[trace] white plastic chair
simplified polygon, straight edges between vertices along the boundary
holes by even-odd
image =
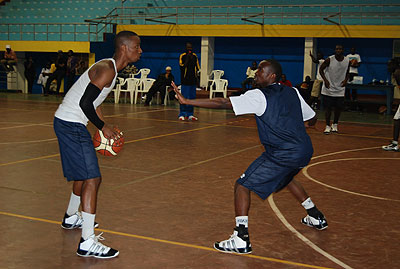
[[[120,89],[118,95],[118,103],[119,101],[120,93],[122,92],[129,93],[130,95],[130,103],[133,104],[134,99],[134,95],[136,96],[135,94],[139,86],[141,80],[133,78],[128,78],[127,80],[126,78],[124,85],[126,82],[127,86],[126,89]],[[125,97],[126,99],[126,96]]]
[[[139,70],[138,73],[132,74],[131,75],[132,78],[136,78],[134,77],[140,74],[140,78],[138,79],[143,79],[147,78],[148,74],[152,71],[151,70],[147,68],[143,68]]]
[[[112,91],[114,92],[114,101],[115,103],[119,103],[119,98],[121,90],[123,85],[125,85],[126,81],[125,79],[118,77],[117,78],[119,83],[117,83],[116,82],[115,87]]]
[[[215,93],[219,92],[223,93],[224,98],[227,98],[227,92],[228,80],[224,79],[214,79],[210,87],[210,97],[208,98],[212,99],[215,95]],[[215,90],[214,88],[215,85]]]
[[[147,93],[155,81],[155,79],[149,78],[146,78],[142,79],[137,79],[139,80],[139,84],[136,91],[135,92],[135,104],[137,103],[137,99],[138,93],[142,93],[141,94],[142,97],[144,93]]]
[[[224,75],[224,71],[222,70],[213,70],[210,74],[209,78],[211,78],[208,81],[208,86],[209,84],[211,89],[212,87],[212,86],[215,80],[222,79],[220,78]]]

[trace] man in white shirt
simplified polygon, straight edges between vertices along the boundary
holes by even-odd
[[[320,95],[322,83],[323,81],[321,76],[319,73],[319,69],[322,64],[324,61],[323,54],[320,52],[317,53],[317,58],[314,57],[310,50],[310,58],[311,56],[313,62],[317,64],[317,71],[316,78],[314,81],[311,93],[311,98],[310,103],[312,108],[315,109],[317,108],[318,103],[318,99]]]
[[[309,163],[313,152],[311,140],[305,130],[304,121],[308,121],[309,126],[314,125],[316,121],[315,113],[307,104],[296,89],[277,83],[281,77],[282,69],[279,63],[272,59],[261,61],[255,75],[255,83],[261,88],[247,91],[244,95],[227,98],[201,99],[192,100],[183,98],[176,85],[172,84],[180,103],[209,108],[233,109],[235,115],[255,114],[260,140],[265,148],[265,152],[255,160],[236,182],[234,191],[235,201],[236,226],[233,234],[229,239],[215,243],[214,248],[222,252],[248,254],[252,252],[248,230],[248,216],[250,205],[250,191],[256,193],[260,198],[265,199],[271,194],[279,191],[286,187],[304,207],[308,214],[300,221],[307,226],[322,230],[328,227],[325,217],[316,207],[301,185],[293,178],[301,169]]]
[[[346,56],[348,58],[349,58],[350,65],[349,72],[349,82],[350,84],[353,80],[355,76],[358,76],[358,68],[359,68],[361,64],[361,60],[360,55],[356,53],[356,51],[355,47],[352,47],[351,49],[351,53]],[[352,100],[353,101],[357,101],[357,90],[353,88],[351,96]],[[346,99],[350,100],[350,94],[349,90],[346,89],[346,94],[345,92],[346,98]]]
[[[325,110],[326,127],[324,131],[325,134],[330,134],[331,132],[338,133],[338,123],[344,104],[345,86],[348,80],[349,59],[342,54],[344,50],[342,45],[336,45],[335,54],[328,57],[320,67],[319,72],[324,82],[321,93],[322,95],[322,99]],[[330,122],[331,114],[332,110],[334,110],[334,119],[331,127]]]

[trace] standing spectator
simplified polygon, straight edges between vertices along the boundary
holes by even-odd
[[[160,74],[147,93],[146,96],[145,106],[149,106],[150,102],[151,102],[152,98],[156,92],[160,92],[162,105],[164,105],[164,100],[166,92],[166,87],[171,85],[171,82],[174,81],[174,77],[171,72],[172,68],[168,65],[165,70],[165,73]],[[175,95],[173,91],[171,92]]]
[[[323,103],[325,110],[326,127],[324,131],[325,134],[329,134],[332,132],[338,132],[338,123],[341,112],[343,110],[345,90],[345,86],[348,80],[349,63],[349,59],[346,57],[344,57],[342,45],[336,45],[335,54],[328,57],[321,66],[319,72],[323,79],[324,83],[322,87],[322,92]],[[332,126],[330,126],[330,122],[331,114],[332,109],[334,109],[334,120]]]
[[[67,60],[62,51],[63,50],[59,50],[58,52],[58,56],[55,63],[56,69],[49,77],[46,83],[44,94],[45,96],[48,95],[48,94],[50,87],[51,82],[56,79],[57,81],[57,89],[56,91],[58,95],[61,85],[61,83],[65,76],[66,72],[66,68]]]
[[[394,151],[399,152],[400,150],[399,149],[398,142],[400,131],[400,104],[393,118],[393,138],[392,142],[388,145],[382,146],[382,149],[388,151]],[[395,59],[391,59],[388,63],[388,70],[392,77],[392,81],[394,85],[400,86],[400,59],[398,58],[393,58]],[[392,108],[388,108],[386,109],[390,109]]]
[[[348,58],[349,58],[350,63],[349,74],[349,82],[352,82],[355,76],[358,76],[358,67],[360,67],[361,63],[361,59],[359,54],[356,53],[356,51],[355,47],[352,47],[351,49],[351,53],[346,56]],[[351,96],[352,101],[357,101],[357,90],[353,88]],[[346,99],[350,100],[350,90],[346,89]]]
[[[36,72],[32,56],[29,56],[24,63],[25,70],[24,71],[25,78],[27,79],[28,83],[28,93],[32,93],[32,90],[34,81],[36,74]]]
[[[324,57],[322,53],[320,52],[317,53],[317,58],[314,57],[310,50],[310,58],[311,56],[313,62],[317,64],[317,71],[316,78],[313,84],[313,86],[311,92],[311,98],[310,103],[312,108],[315,109],[317,108],[318,103],[318,99],[320,95],[322,83],[323,81],[321,76],[319,72],[320,67],[324,61],[323,57]]]
[[[67,83],[67,87],[65,91],[65,95],[67,93],[70,88],[71,88],[75,81],[76,72],[75,71],[78,61],[77,57],[75,57],[72,50],[69,50],[68,52],[67,65],[66,71]]]
[[[195,99],[196,97],[197,73],[200,68],[197,55],[193,51],[193,46],[189,41],[186,45],[186,52],[181,54],[179,58],[179,62],[181,74],[181,91],[183,96],[188,99]],[[186,105],[180,104],[180,111],[178,119],[182,121],[186,119],[197,122],[198,118],[192,115],[194,110],[192,105]]]
[[[284,74],[281,75],[281,81],[280,79],[279,83],[285,85],[289,87],[292,87],[292,83],[290,81],[286,79],[286,75]]]
[[[42,69],[40,74],[39,75],[37,83],[38,84],[42,86],[42,91],[44,92],[45,87],[48,77],[51,73],[51,62],[47,62],[45,67],[43,68]]]
[[[10,45],[6,45],[6,49],[4,53],[4,57],[0,62],[4,69],[8,72],[14,71],[13,65],[16,65],[18,61],[17,58],[16,53],[12,50]]]

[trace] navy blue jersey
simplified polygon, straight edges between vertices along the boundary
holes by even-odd
[[[301,167],[306,166],[309,162],[313,153],[313,149],[310,137],[306,132],[303,120],[302,111],[300,101],[296,92],[293,88],[278,84],[274,84],[266,87],[267,88],[260,89],[265,96],[267,101],[267,107],[264,113],[260,116],[255,116],[256,118],[260,140],[264,146],[266,151],[264,154],[271,160],[285,166],[294,167]]]

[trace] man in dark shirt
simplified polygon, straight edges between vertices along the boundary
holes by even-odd
[[[67,59],[64,54],[60,49],[58,53],[57,59],[55,63],[56,67],[56,71],[51,74],[48,79],[46,83],[46,86],[44,91],[44,95],[48,94],[50,87],[51,83],[55,78],[57,81],[57,94],[59,94],[60,86],[61,88],[61,83],[64,78],[66,74],[66,69]]]
[[[186,52],[181,54],[179,58],[179,62],[181,71],[181,92],[184,97],[188,99],[195,99],[196,97],[197,73],[200,69],[197,55],[193,52],[193,48],[192,44],[188,42],[186,45]],[[184,120],[186,119],[192,121],[196,121],[199,119],[193,116],[193,105],[185,105],[181,104],[180,107],[179,120]]]
[[[166,92],[166,87],[171,85],[171,82],[174,81],[174,76],[172,75],[171,70],[172,70],[170,66],[166,66],[165,73],[160,74],[149,90],[146,96],[145,106],[149,106],[150,102],[151,102],[152,98],[156,92],[160,92],[162,105],[164,104],[164,100]]]

